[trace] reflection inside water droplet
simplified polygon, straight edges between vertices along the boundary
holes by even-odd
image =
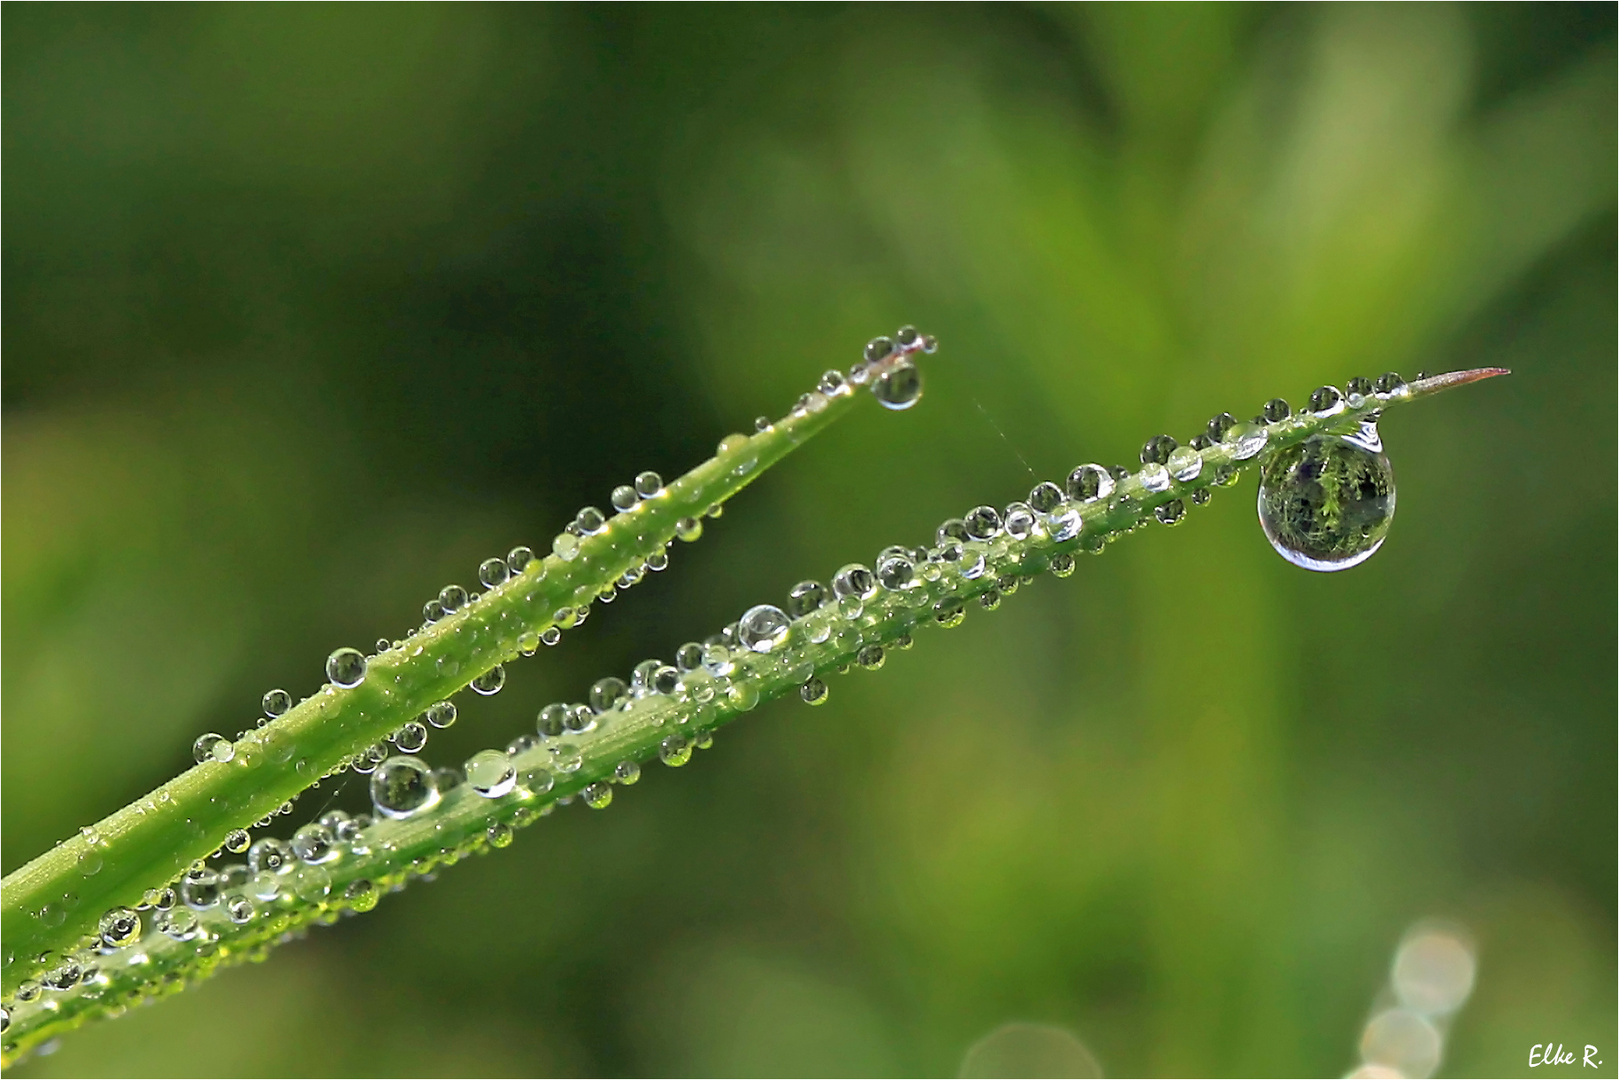
[[[1263,468],[1258,497],[1258,513],[1264,532],[1277,552],[1297,566],[1316,571],[1336,571],[1360,564],[1378,550],[1387,534],[1395,508],[1396,496],[1391,465],[1386,455],[1367,448],[1362,440],[1323,434],[1277,452]]]

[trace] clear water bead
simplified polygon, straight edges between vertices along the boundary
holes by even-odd
[[[275,838],[264,838],[253,844],[249,850],[247,858],[249,870],[255,874],[261,873],[282,874],[290,872],[296,866],[295,857],[290,846],[285,842]]]
[[[506,674],[502,665],[498,665],[472,679],[469,684],[470,688],[480,695],[489,696],[499,692],[505,683]]]
[[[580,548],[579,538],[570,533],[564,532],[559,534],[553,539],[552,548],[554,554],[563,561],[571,561],[578,556]]]
[[[423,715],[429,724],[436,728],[447,728],[453,725],[457,718],[457,707],[449,701],[440,701],[428,707]]]
[[[213,906],[218,902],[220,886],[218,873],[208,867],[193,865],[182,877],[180,891],[181,898],[188,907],[197,910],[204,910]]]
[[[272,689],[264,694],[262,701],[262,707],[266,717],[273,719],[285,714],[292,706],[293,702],[292,697],[288,692],[282,689]]]
[[[757,605],[747,611],[738,623],[737,634],[739,644],[756,653],[769,653],[786,642],[790,631],[790,620],[785,612],[771,605]]]
[[[518,575],[523,573],[534,560],[535,556],[533,550],[526,546],[513,547],[506,557],[507,567],[511,575]]]
[[[1002,522],[999,513],[991,506],[984,505],[975,508],[966,515],[964,522],[968,537],[985,542],[1001,534]]]
[[[893,410],[902,410],[910,408],[921,398],[923,391],[922,379],[918,366],[906,358],[887,364],[881,374],[872,382],[871,389],[878,402],[886,408]]]
[[[690,760],[692,753],[690,742],[682,735],[669,735],[662,740],[659,747],[659,757],[664,764],[670,767],[679,767],[685,765]]]
[[[789,593],[787,603],[787,612],[795,619],[803,617],[816,610],[825,602],[826,594],[824,586],[813,580],[804,580],[793,586]]]
[[[598,781],[586,786],[581,793],[582,798],[586,805],[593,809],[604,809],[612,802],[613,794],[611,786],[607,783]]]
[[[324,824],[312,823],[298,829],[291,838],[290,847],[299,860],[308,864],[320,864],[334,859],[339,853],[334,832]]]
[[[1151,492],[1162,492],[1170,486],[1171,480],[1168,469],[1163,465],[1156,462],[1145,463],[1139,473],[1139,478],[1144,488]]]
[[[509,756],[501,750],[489,749],[477,753],[467,760],[463,769],[467,783],[478,794],[487,798],[500,798],[510,793],[516,785],[516,770]]]
[[[1004,528],[1006,533],[1014,539],[1021,540],[1029,536],[1034,530],[1036,519],[1032,509],[1027,504],[1020,502],[1013,502],[1006,507],[1004,518]]]
[[[114,907],[103,914],[98,925],[98,930],[101,941],[109,947],[122,948],[132,945],[139,939],[142,927],[141,917],[134,911],[125,907]]]
[[[214,763],[225,763],[231,761],[234,756],[234,747],[232,743],[216,733],[209,732],[198,737],[193,743],[193,756],[197,764]]]
[[[478,577],[481,584],[490,589],[497,587],[508,580],[511,572],[506,561],[500,558],[489,558],[482,562],[478,569]]]
[[[694,542],[702,536],[703,526],[699,518],[692,516],[686,516],[677,520],[675,528],[675,536],[683,542]]]
[[[623,680],[611,676],[600,679],[592,685],[589,695],[590,709],[597,714],[602,714],[614,708],[627,694],[628,688]]]
[[[877,594],[879,584],[875,574],[868,568],[861,564],[849,564],[837,570],[832,580],[833,591],[838,598],[851,598],[862,601],[870,599]]]
[[[453,613],[466,605],[468,601],[467,589],[457,584],[451,584],[444,587],[438,595],[438,600],[446,612]]]
[[[829,696],[829,690],[827,685],[820,677],[812,676],[800,686],[800,696],[805,703],[811,705],[819,705],[825,703]]]
[[[1185,483],[1196,479],[1201,472],[1202,462],[1201,456],[1197,450],[1190,447],[1180,447],[1168,454],[1167,469],[1176,481]]]
[[[1258,497],[1258,514],[1266,536],[1276,551],[1293,564],[1309,570],[1331,572],[1361,564],[1378,550],[1386,537],[1395,509],[1396,492],[1389,458],[1355,440],[1333,435],[1319,435],[1280,451],[1263,467]]]
[[[375,809],[384,816],[393,819],[406,819],[417,813],[430,808],[439,801],[440,794],[432,771],[415,757],[397,756],[388,758],[375,768],[370,781],[370,795]]]
[[[343,688],[350,688],[360,685],[364,680],[367,668],[367,659],[359,650],[345,647],[337,649],[328,657],[325,667],[328,680],[334,685]]]
[[[634,482],[634,491],[643,499],[649,499],[661,493],[664,487],[661,476],[653,471],[643,471],[636,476]]]
[[[1070,474],[1067,480],[1067,495],[1073,500],[1088,504],[1109,497],[1113,492],[1116,482],[1108,470],[1097,464],[1085,464],[1075,468]]]
[[[425,745],[428,740],[428,731],[426,726],[418,721],[410,721],[401,727],[392,738],[393,743],[400,751],[410,754],[418,753]]]
[[[229,831],[224,840],[223,847],[227,851],[236,855],[248,850],[251,844],[250,834],[244,829],[237,828]]]
[[[1252,423],[1243,423],[1235,425],[1228,430],[1224,441],[1233,447],[1233,455],[1238,460],[1247,460],[1258,454],[1266,444],[1269,434],[1266,428]]]
[[[618,763],[614,769],[613,778],[615,782],[628,786],[633,785],[639,780],[641,773],[640,766],[632,760],[626,760]]]

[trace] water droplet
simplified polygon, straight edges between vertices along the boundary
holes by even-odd
[[[912,407],[922,396],[924,385],[917,365],[906,358],[886,364],[882,373],[871,383],[871,391],[881,405],[892,410],[903,410]]]
[[[1180,499],[1174,499],[1155,508],[1154,515],[1159,522],[1168,525],[1174,525],[1183,520],[1186,512],[1185,503]]]
[[[933,609],[936,621],[940,626],[948,629],[958,626],[964,620],[965,614],[964,606],[959,599],[947,598],[936,603]]]
[[[553,540],[552,548],[555,555],[564,561],[571,561],[576,558],[579,553],[580,547],[580,539],[569,533],[565,532],[557,535]]]
[[[1167,464],[1169,454],[1178,447],[1178,443],[1172,436],[1161,434],[1149,438],[1144,445],[1140,453],[1140,460],[1144,465],[1151,464],[1163,465]]]
[[[867,670],[876,670],[882,667],[885,661],[885,654],[881,645],[875,643],[862,646],[856,654],[856,662],[863,668]]]
[[[1227,433],[1226,442],[1233,447],[1233,456],[1239,460],[1246,460],[1255,456],[1265,447],[1269,433],[1265,427],[1249,423],[1235,424]]]
[[[547,627],[547,628],[540,633],[540,639],[541,643],[547,646],[555,646],[561,641],[561,632],[556,626]]]
[[[79,963],[73,960],[68,960],[50,971],[41,980],[46,987],[58,991],[66,991],[79,983],[83,976],[84,969]]]
[[[510,575],[510,570],[505,560],[498,558],[489,558],[480,564],[478,571],[478,577],[481,583],[487,588],[495,588],[507,581]]]
[[[318,864],[329,861],[337,856],[336,837],[331,829],[321,823],[312,823],[299,828],[294,834],[290,842],[291,850],[303,863]]]
[[[702,522],[697,517],[688,516],[680,518],[676,523],[675,530],[676,537],[684,542],[693,542],[701,537],[703,530]]]
[[[640,473],[635,477],[634,488],[637,494],[643,499],[649,499],[661,493],[664,488],[661,476],[656,472],[648,470]]]
[[[1391,466],[1386,456],[1346,437],[1319,435],[1278,452],[1263,468],[1257,505],[1261,524],[1274,549],[1291,563],[1309,570],[1334,571],[1358,565],[1376,552],[1386,538],[1397,498]]]
[[[894,591],[907,589],[916,584],[915,568],[909,557],[899,554],[887,555],[878,562],[877,578],[882,587]]]
[[[627,694],[628,688],[623,680],[611,676],[600,679],[592,685],[588,696],[591,710],[597,714],[603,714],[614,708]]]
[[[787,602],[787,611],[792,618],[801,618],[816,610],[826,601],[826,590],[818,581],[806,580],[795,584],[789,592]]]
[[[861,601],[869,600],[876,595],[879,585],[877,578],[870,569],[861,564],[848,564],[837,571],[832,580],[833,593],[841,599],[851,598]]]
[[[1200,475],[1203,463],[1199,452],[1191,447],[1182,447],[1170,452],[1167,462],[1168,470],[1175,480],[1184,483],[1192,481]]]
[[[1387,395],[1395,393],[1407,384],[1397,372],[1386,372],[1377,379],[1374,385],[1375,391],[1381,395]]]
[[[603,511],[593,506],[586,506],[579,511],[574,522],[581,534],[585,536],[596,535],[605,529],[607,524],[607,518]]]
[[[829,688],[823,680],[816,676],[811,676],[801,685],[799,693],[802,700],[808,705],[820,705],[825,703],[829,696]]]
[[[1028,500],[1029,505],[1037,512],[1041,514],[1048,514],[1056,510],[1063,503],[1063,491],[1052,482],[1041,482],[1031,489]]]
[[[771,605],[757,605],[746,612],[738,624],[737,634],[739,643],[745,648],[757,653],[769,653],[786,642],[790,632],[791,623],[786,613]]]
[[[596,726],[595,714],[588,706],[580,704],[568,707],[564,720],[564,726],[566,730],[577,733],[589,731]]]
[[[499,692],[505,683],[506,676],[503,666],[497,665],[491,669],[477,676],[469,684],[470,688],[480,695],[488,696]]]
[[[982,505],[971,510],[963,521],[968,536],[976,540],[987,541],[1001,534],[1002,522],[999,514],[992,506]]]
[[[626,760],[618,763],[614,769],[613,779],[618,783],[628,786],[633,785],[639,780],[641,773],[640,766],[632,760]]]
[[[273,719],[283,715],[291,708],[293,703],[291,695],[283,689],[272,689],[264,694],[262,701],[262,707],[266,717]]]
[[[190,910],[180,908],[159,913],[154,923],[156,929],[170,939],[183,942],[194,938],[199,928],[199,918]]]
[[[485,833],[486,840],[492,848],[502,849],[508,847],[513,841],[515,833],[511,826],[505,823],[497,822],[488,826]]]
[[[98,925],[101,941],[112,948],[123,948],[133,944],[140,936],[142,925],[141,917],[131,909],[123,907],[114,907],[103,914]]]
[[[367,660],[363,653],[356,649],[344,647],[336,650],[328,657],[325,667],[328,680],[334,685],[343,688],[350,688],[360,685],[364,680],[367,667]]]
[[[1116,482],[1108,470],[1098,464],[1087,464],[1076,467],[1067,478],[1067,493],[1070,498],[1083,503],[1090,503],[1106,498],[1112,494]]]
[[[489,798],[500,798],[511,792],[516,785],[516,770],[509,756],[500,750],[491,749],[478,752],[468,759],[463,769],[469,786],[480,795]]]
[[[1224,441],[1226,434],[1236,423],[1235,417],[1228,412],[1223,412],[1210,419],[1206,429],[1208,438],[1215,444]]]
[[[1002,600],[1002,594],[998,587],[989,589],[979,596],[980,604],[986,611],[992,611],[998,608]]]
[[[1197,505],[1205,505],[1212,499],[1212,492],[1206,488],[1201,488],[1193,492],[1192,497],[1192,501]]]
[[[391,741],[403,753],[411,754],[419,752],[425,745],[428,739],[428,731],[426,726],[418,721],[410,721],[405,724],[391,737]]]
[[[1139,474],[1140,483],[1150,492],[1162,492],[1170,486],[1171,479],[1168,469],[1160,463],[1149,463],[1144,465]]]
[[[611,786],[607,783],[598,781],[586,786],[581,793],[583,800],[587,806],[593,809],[604,809],[610,804],[613,798],[613,792]]]
[[[378,889],[369,880],[359,879],[350,883],[344,890],[343,899],[352,910],[362,913],[367,912],[375,908],[380,896]]]
[[[16,994],[17,1000],[24,1003],[36,1000],[43,993],[43,988],[39,982],[31,979],[25,979],[17,987]]]
[[[1312,392],[1309,401],[1310,410],[1318,415],[1326,415],[1334,413],[1340,410],[1342,396],[1337,388],[1329,385],[1324,385]]]
[[[423,607],[423,615],[424,623],[430,625],[439,621],[447,614],[442,604],[435,598],[425,603]]]
[[[433,727],[442,729],[452,726],[457,718],[457,707],[449,701],[440,701],[428,707],[424,714],[425,718]]]
[[[684,685],[679,672],[674,666],[662,665],[653,672],[651,683],[651,688],[654,692],[666,696],[674,696],[682,692]]]
[[[664,764],[670,767],[681,767],[691,760],[692,750],[688,740],[682,735],[670,735],[663,739],[659,747],[659,757]]]
[[[198,737],[193,744],[193,757],[198,764],[229,762],[234,756],[233,744],[218,734],[209,732]]]
[[[1064,553],[1051,556],[1050,568],[1054,575],[1060,578],[1065,578],[1073,573],[1076,566],[1072,555]]]
[[[1263,408],[1262,415],[1265,421],[1269,423],[1275,423],[1288,418],[1291,414],[1291,409],[1289,404],[1285,399],[1275,398],[1267,402]]]
[[[295,857],[291,848],[287,843],[275,838],[264,838],[253,844],[248,853],[248,866],[252,873],[263,873],[284,874],[290,872],[296,865]]]
[[[535,556],[531,548],[520,545],[512,549],[506,557],[506,564],[509,574],[513,576],[522,574],[534,560]]]
[[[387,818],[405,819],[436,804],[439,800],[440,794],[432,773],[426,765],[413,757],[397,756],[388,758],[376,767],[371,776],[370,789],[371,800],[376,810]]]
[[[185,904],[193,909],[204,910],[214,905],[218,901],[220,886],[218,873],[207,867],[192,866],[182,877],[180,893]]]
[[[239,854],[248,849],[251,843],[251,836],[246,830],[238,828],[232,830],[227,833],[223,843],[224,849],[234,854]]]
[[[726,691],[727,699],[732,706],[740,711],[749,711],[756,707],[761,698],[759,689],[751,682],[734,682]]]

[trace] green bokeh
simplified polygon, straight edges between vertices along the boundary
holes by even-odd
[[[1533,1043],[1596,1044],[1619,1063],[1615,1010],[1615,17],[1612,5],[1449,7],[92,7],[6,6],[4,79],[4,866],[8,870],[181,769],[196,733],[245,727],[266,687],[309,693],[331,648],[400,634],[436,589],[517,543],[544,544],[573,510],[648,467],[672,476],[903,321],[941,337],[920,408],[852,418],[743,495],[672,565],[463,710],[425,755],[449,763],[529,729],[538,707],[715,629],[747,607],[986,501],[1000,503],[1084,460],[1131,461],[1142,439],[1360,374],[1503,364],[1515,375],[1392,416],[1383,432],[1399,483],[1399,514],[1380,554],[1344,574],[1307,574],[1273,555],[1255,522],[1251,479],[1170,531],[1151,529],[868,673],[835,680],[827,707],[761,707],[679,775],[654,767],[603,814],[573,808],[522,833],[514,845],[178,998],[79,1033],[17,1075],[955,1075],[969,1046],[1007,1021],[1054,1025],[1076,1034],[1109,1074],[1341,1075],[1402,932],[1424,917],[1460,921],[1479,942],[1479,987],[1450,1032],[1444,1073],[1522,1074]],[[364,794],[326,783],[275,833]]]

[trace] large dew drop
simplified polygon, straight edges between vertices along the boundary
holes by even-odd
[[[748,610],[739,622],[737,628],[737,637],[742,645],[753,652],[769,653],[785,642],[790,632],[790,621],[785,612],[771,605],[758,605]]]
[[[1258,514],[1265,533],[1275,550],[1290,562],[1305,569],[1327,572],[1349,568],[1367,560],[1384,542],[1395,510],[1396,496],[1391,464],[1384,454],[1355,439],[1323,434],[1278,452],[1263,468],[1258,496]]]
[[[351,648],[338,648],[326,660],[326,674],[331,683],[341,688],[352,688],[364,681],[367,667],[366,657],[359,650]]]
[[[397,756],[388,759],[380,764],[372,775],[370,783],[370,792],[373,803],[378,812],[389,818],[404,819],[437,803],[440,794],[430,768],[413,757]]]

